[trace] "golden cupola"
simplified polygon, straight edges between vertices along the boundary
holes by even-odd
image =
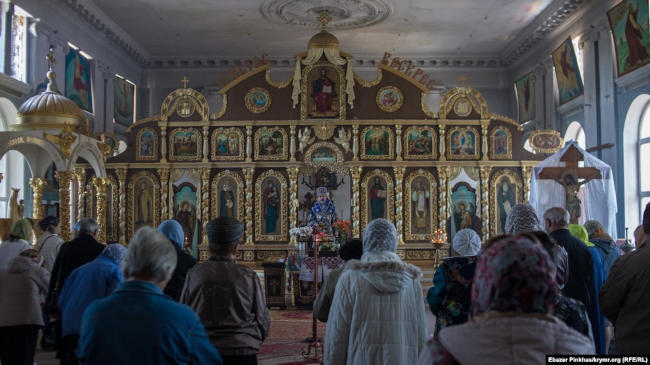
[[[45,91],[26,100],[20,107],[17,114],[17,122],[9,127],[13,130],[46,130],[57,129],[61,130],[68,128],[75,132],[84,134],[88,134],[88,120],[76,103],[58,92],[55,81],[56,75],[53,69],[55,62],[52,48],[47,57],[49,65],[49,70],[47,73],[48,84]]]
[[[323,29],[318,33],[313,36],[310,40],[308,44],[308,49],[315,48],[332,48],[339,49],[339,42],[337,38],[327,30]]]

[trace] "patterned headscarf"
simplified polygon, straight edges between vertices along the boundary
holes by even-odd
[[[459,255],[464,256],[474,256],[478,254],[481,248],[481,241],[479,235],[472,229],[466,228],[457,232],[454,236],[452,240],[452,247]]]
[[[24,240],[28,242],[31,241],[32,236],[33,232],[32,231],[33,227],[31,222],[28,218],[24,218],[16,221],[13,225],[10,234],[10,236],[18,238]]]
[[[363,238],[363,253],[374,251],[377,252],[385,251],[396,252],[398,238],[395,226],[389,221],[382,218],[377,218],[368,223],[364,231]]]
[[[121,265],[123,259],[126,253],[126,248],[122,244],[118,243],[111,243],[106,246],[102,252],[102,255],[107,257],[116,263],[118,266]]]
[[[589,236],[587,230],[582,226],[578,224],[569,224],[568,228],[571,234],[576,237],[580,239],[587,247],[592,247],[595,245],[589,241]]]
[[[556,269],[552,260],[541,245],[523,237],[510,237],[496,242],[482,252],[477,263],[472,291],[472,315],[476,316],[489,311],[529,313],[553,313],[558,291],[558,287],[556,283]]]
[[[175,220],[171,219],[163,221],[158,227],[157,230],[164,235],[176,246],[181,249],[184,247],[185,235],[182,227],[180,223]]]
[[[504,229],[506,234],[516,235],[516,234],[532,232],[544,229],[535,211],[529,204],[521,203],[513,206],[506,219]]]

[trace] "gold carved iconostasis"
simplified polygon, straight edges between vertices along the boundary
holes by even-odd
[[[171,92],[163,102],[160,115],[142,119],[127,129],[127,151],[108,159],[107,220],[109,236],[125,243],[141,225],[157,226],[164,219],[177,219],[184,228],[188,250],[201,258],[207,258],[207,244],[202,224],[221,215],[236,217],[245,223],[245,239],[238,253],[239,260],[258,263],[268,257],[284,256],[296,247],[289,230],[305,225],[319,186],[328,188],[339,218],[352,221],[352,236],[360,236],[369,220],[381,217],[394,221],[400,238],[398,253],[407,260],[428,260],[435,256],[432,240],[437,229],[446,232],[448,242],[459,229],[473,228],[484,237],[502,232],[505,218],[512,205],[526,200],[531,169],[542,158],[523,149],[523,131],[518,123],[508,118],[490,113],[484,98],[477,90],[464,86],[451,89],[442,98],[439,112],[430,112],[425,104],[426,88],[414,79],[385,64],[379,64],[377,79],[365,81],[357,77],[351,67],[351,56],[337,50],[338,44],[326,51],[311,42],[309,52],[298,55],[294,76],[284,82],[272,81],[268,64],[262,65],[239,77],[220,90],[223,100],[221,110],[209,110],[207,101],[197,90],[184,87]],[[92,196],[91,170],[86,172],[87,196]],[[93,199],[86,199],[82,208],[94,213]]]

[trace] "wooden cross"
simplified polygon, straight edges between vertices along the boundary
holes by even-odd
[[[183,84],[183,88],[185,88],[186,90],[187,86],[187,85],[189,81],[185,75],[184,77],[181,81]]]
[[[571,145],[565,152],[559,160],[565,162],[565,167],[546,167],[540,172],[539,179],[548,179],[553,180],[560,184],[565,188],[566,200],[566,208],[570,215],[570,223],[577,224],[581,214],[581,203],[578,195],[580,186],[594,179],[603,179],[599,170],[593,167],[578,167],[578,161],[584,161],[584,156],[575,146]]]

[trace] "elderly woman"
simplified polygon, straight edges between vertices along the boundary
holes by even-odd
[[[187,273],[196,263],[196,259],[183,250],[185,238],[183,229],[180,223],[175,220],[165,220],[158,226],[157,230],[168,238],[175,248],[177,255],[177,264],[171,278],[164,291],[164,293],[176,301],[179,301]]]
[[[60,231],[58,218],[54,216],[47,216],[38,222],[38,226],[42,232],[35,245],[36,249],[40,252],[43,262],[44,267],[50,272],[52,271],[55,261],[61,246],[65,242],[59,235]]]
[[[12,260],[8,270],[0,270],[0,364],[33,364],[39,328],[44,325],[41,307],[42,300],[47,292],[47,284],[49,280],[49,272],[41,266],[41,258],[36,250],[29,249],[22,252]]]
[[[530,232],[543,230],[544,228],[539,219],[539,218],[533,208],[529,204],[521,203],[513,206],[506,218],[505,227],[505,234],[511,235],[515,235],[523,233],[530,233]]]
[[[8,239],[4,241],[0,244],[0,270],[4,269],[8,269],[10,264],[21,252],[30,248],[29,242],[31,242],[33,233],[31,220],[25,218],[16,221],[12,226]]]
[[[422,290],[420,283],[421,271],[415,266],[402,262],[396,253],[397,245],[397,233],[393,224],[386,219],[375,219],[366,226],[363,237],[363,255],[360,261],[350,259],[339,279],[329,316],[323,355],[323,364],[412,364],[416,362],[420,351],[424,348],[426,340],[425,317]]]
[[[433,282],[434,286],[428,290],[427,299],[431,311],[436,317],[436,321],[434,335],[436,336],[442,328],[466,322],[471,300],[471,286],[475,268],[477,256],[481,248],[481,239],[473,229],[462,229],[455,234],[452,240],[452,247],[455,253],[456,257],[445,258],[434,274]]]
[[[125,281],[119,284],[114,292],[106,298],[95,301],[86,310],[83,316],[77,356],[80,364],[221,364],[221,359],[215,348],[210,344],[198,316],[188,307],[177,303],[163,293],[164,288],[170,279],[176,265],[176,251],[167,238],[152,228],[144,227],[137,231],[130,242],[122,264]]]
[[[590,354],[595,351],[590,339],[569,327],[552,315],[558,292],[555,275],[555,264],[540,244],[524,237],[511,237],[500,240],[484,250],[478,260],[472,293],[472,315],[468,323],[444,328],[437,339],[430,340],[426,350],[422,353],[418,364],[543,364],[547,354]]]
[[[127,249],[119,243],[108,244],[96,259],[74,270],[66,281],[58,301],[58,305],[61,310],[63,343],[61,364],[70,365],[78,363],[75,353],[79,337],[82,316],[87,307],[94,301],[105,297],[112,293],[119,283],[123,281],[120,265]]]

